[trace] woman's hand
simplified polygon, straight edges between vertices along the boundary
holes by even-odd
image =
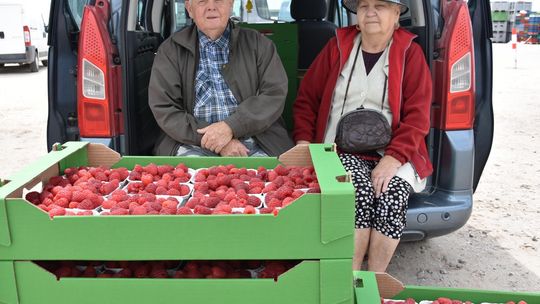
[[[372,172],[371,177],[375,192],[376,199],[380,197],[382,193],[386,192],[390,181],[396,174],[398,170],[402,165],[400,161],[389,155],[385,155],[379,162]]]
[[[310,144],[310,142],[308,141],[302,140],[300,140],[296,142],[297,145],[306,144]]]

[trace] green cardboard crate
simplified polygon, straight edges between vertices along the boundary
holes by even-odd
[[[509,13],[506,11],[492,11],[491,13],[492,17],[492,21],[508,21],[509,19]]]
[[[428,300],[433,301],[440,297],[445,297],[455,300],[466,301],[470,301],[476,304],[487,302],[492,303],[506,303],[511,300],[517,303],[522,300],[526,301],[529,304],[536,304],[540,303],[540,293],[509,292],[503,291],[492,291],[465,289],[415,286],[405,286],[398,280],[385,273],[379,273],[359,271],[354,271],[354,277],[356,304],[380,304],[380,298],[399,300],[404,300],[408,298],[412,298],[419,302],[423,300]]]
[[[335,152],[327,145],[313,145],[296,147],[278,158],[219,158],[141,157],[120,157],[117,153],[102,145],[77,142],[71,142],[64,145],[64,149],[51,152],[13,177],[10,182],[0,188],[0,260],[170,260],[183,259],[194,260],[231,259],[351,259],[353,250],[354,191],[351,182],[342,182],[345,172]],[[250,168],[261,166],[273,167],[280,162],[286,165],[307,165],[313,162],[323,194],[306,194],[292,204],[281,210],[277,216],[270,214],[253,215],[133,216],[74,216],[56,217],[51,220],[47,214],[21,197],[24,188],[30,188],[41,181],[45,182],[68,167],[86,165],[112,165],[132,168],[134,164],[163,163],[175,164],[182,162],[193,168],[206,167],[219,164],[233,164]]]
[[[201,303],[270,304],[353,304],[354,298],[351,286],[352,277],[351,268],[353,262],[349,259],[335,259],[337,260],[304,261],[280,276],[277,280],[271,279],[130,279],[108,278],[63,278],[59,280],[52,274],[30,261],[0,261],[0,303],[7,304],[74,304],[119,303],[140,304],[176,303],[189,304]]]

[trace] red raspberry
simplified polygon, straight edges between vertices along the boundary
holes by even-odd
[[[141,179],[142,175],[140,172],[136,171],[132,171],[129,175],[129,179],[134,181],[139,180]]]
[[[282,207],[282,203],[279,199],[273,198],[270,200],[271,201],[267,203],[267,207],[271,208]]]
[[[100,181],[108,181],[109,179],[105,173],[103,172],[98,172],[93,175],[95,179],[99,180]]]
[[[54,218],[56,216],[61,216],[66,214],[66,212],[65,208],[59,207],[53,207],[48,213],[51,218]]]
[[[196,207],[195,205],[194,212],[196,214],[205,214],[207,215],[212,213],[212,210],[209,208],[201,205],[197,205]]]
[[[133,209],[130,213],[132,215],[146,215],[147,213],[147,209],[144,207],[142,206],[138,206],[134,208]]]
[[[232,208],[241,208],[245,207],[245,201],[237,199],[234,199],[230,201],[229,204]]]
[[[260,209],[260,214],[269,214],[273,212],[274,208],[264,208]]]
[[[42,210],[46,212],[48,212],[52,209],[48,206],[43,204],[40,204],[36,206],[38,207]]]
[[[211,269],[211,277],[214,278],[226,278],[227,276],[227,272],[222,268],[218,266],[213,266]]]
[[[132,270],[128,268],[124,268],[119,272],[115,274],[113,274],[113,277],[118,278],[131,278],[133,275]]]
[[[189,208],[185,206],[182,207],[181,207],[177,210],[176,214],[179,215],[192,215],[193,213],[193,211]]]
[[[216,214],[216,212],[220,212],[220,214],[231,214],[232,212],[232,207],[230,205],[226,205],[224,204],[222,205],[218,205],[214,210],[214,214]]]
[[[72,194],[72,196],[71,201],[80,202],[86,198],[85,194],[81,191],[74,191]]]
[[[158,195],[166,195],[167,193],[167,188],[160,186],[158,186],[155,191],[155,194]]]
[[[186,207],[191,208],[189,209],[193,209],[198,205],[202,203],[200,202],[199,198],[193,198],[189,199],[187,203],[186,202]]]
[[[170,189],[167,191],[167,195],[180,196],[181,194],[181,192],[179,190],[175,189]]]
[[[95,206],[93,202],[89,199],[84,199],[84,200],[79,203],[78,202],[77,208],[81,209],[90,210],[95,208]]]
[[[282,205],[283,207],[287,206],[293,202],[294,200],[295,199],[291,197],[287,197],[283,200]]]
[[[250,205],[254,207],[257,207],[261,205],[261,200],[257,197],[253,196],[249,196],[247,200],[247,205]]]
[[[65,198],[62,197],[62,198],[55,200],[54,203],[56,205],[63,208],[67,208],[68,207],[70,202]]]
[[[185,278],[186,276],[185,272],[181,270],[176,270],[172,276],[172,278]]]
[[[90,210],[85,210],[83,211],[77,212],[76,215],[79,216],[93,216],[93,212]]]
[[[157,188],[156,184],[152,183],[151,183],[147,185],[144,189],[145,192],[155,194],[157,189]]]
[[[202,201],[203,205],[209,208],[215,208],[217,205],[221,200],[217,197],[205,197]]]
[[[39,192],[33,191],[28,193],[27,193],[25,197],[26,200],[36,205],[38,205],[40,202],[40,196]]]
[[[164,215],[175,215],[177,210],[176,208],[162,208],[159,213],[159,214]]]
[[[178,203],[172,200],[166,200],[161,204],[163,208],[176,209],[178,204]]]
[[[247,193],[252,194],[258,194],[262,193],[263,189],[262,187],[250,187],[249,192]]]
[[[48,184],[50,184],[54,186],[56,186],[60,184],[62,182],[63,178],[62,176],[54,176],[49,179]]]
[[[54,197],[55,202],[57,199],[64,198],[68,200],[68,201],[72,200],[72,193],[70,190],[64,189],[62,189],[58,191]]]
[[[158,175],[158,168],[156,164],[152,163],[149,164],[143,167],[143,171],[150,174],[154,176],[157,175]]]
[[[138,278],[145,278],[149,276],[150,272],[150,265],[146,263],[141,263],[134,266],[132,270],[133,274],[133,277]]]
[[[252,206],[250,205],[246,205],[243,212],[245,214],[255,214],[257,213],[256,209]]]
[[[162,176],[167,173],[171,172],[175,169],[170,165],[166,164],[167,165],[160,165],[157,167],[158,171],[158,175]]]
[[[127,215],[129,214],[129,210],[125,208],[114,207],[116,208],[112,208],[110,214],[113,215]]]
[[[154,180],[153,175],[149,174],[143,174],[141,177],[141,181],[145,186],[153,182]]]
[[[101,206],[102,206],[102,208],[106,209],[110,209],[116,206],[117,202],[113,200],[107,200],[103,202]]]

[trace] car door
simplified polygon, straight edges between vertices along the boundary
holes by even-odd
[[[68,141],[78,140],[79,134],[77,123],[77,91],[76,87],[77,65],[77,45],[83,10],[86,0],[52,0],[49,18],[49,29],[48,42],[49,46],[48,91],[48,109],[47,134],[47,144],[49,151],[53,144],[58,142],[61,143]]]
[[[472,24],[474,41],[476,81],[475,104],[474,137],[475,152],[473,186],[476,189],[482,173],[488,159],[492,145],[494,129],[494,119],[492,103],[492,93],[493,87],[492,82],[493,74],[492,43],[490,38],[492,37],[492,26],[490,5],[489,1],[477,0],[469,0],[468,3]]]

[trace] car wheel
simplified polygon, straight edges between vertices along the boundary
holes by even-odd
[[[48,60],[42,60],[41,62],[43,66],[47,67],[48,63]]]
[[[39,70],[39,59],[38,54],[36,51],[33,62],[29,65],[30,72],[38,72]]]

